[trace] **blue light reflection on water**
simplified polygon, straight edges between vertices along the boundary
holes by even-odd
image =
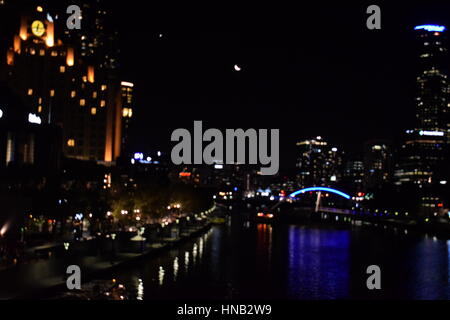
[[[289,227],[289,246],[288,281],[289,295],[294,298],[309,299],[346,298],[348,294],[349,274],[350,270],[349,265],[349,250],[350,234],[349,230],[335,230],[324,232],[318,229],[312,229],[295,226]]]

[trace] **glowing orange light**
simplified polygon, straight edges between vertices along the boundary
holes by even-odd
[[[21,41],[20,37],[16,35],[15,37],[14,35],[14,52],[15,52],[19,54],[20,54],[21,50]]]
[[[190,177],[191,175],[191,173],[189,172],[180,172],[179,175],[181,177]]]
[[[25,18],[23,16],[21,19],[21,22],[19,34],[20,38],[25,41],[26,40],[27,40],[28,33],[27,32],[27,22]]]
[[[52,22],[48,22],[46,32],[47,32],[46,41],[46,45],[49,47],[53,47],[54,45],[54,25]]]
[[[94,67],[92,66],[88,66],[87,74],[87,78],[88,82],[93,83],[94,83]]]
[[[12,50],[8,50],[7,53],[7,64],[9,65],[13,65],[14,63],[14,52]]]
[[[258,217],[263,217],[264,215],[264,214],[260,212],[260,213],[257,214]]]
[[[72,48],[68,48],[67,52],[66,61],[67,66],[73,66],[74,64],[74,49]]]

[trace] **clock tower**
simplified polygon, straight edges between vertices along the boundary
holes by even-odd
[[[39,20],[34,20],[31,25],[31,30],[33,34],[37,37],[41,37],[45,34],[46,30],[46,28],[43,22]]]

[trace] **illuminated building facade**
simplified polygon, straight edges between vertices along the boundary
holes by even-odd
[[[0,172],[8,168],[16,169],[20,170],[25,167],[29,168],[33,168],[41,174],[52,172],[60,168],[60,158],[61,154],[60,137],[60,130],[55,126],[44,124],[30,123],[29,118],[28,110],[22,103],[19,97],[13,94],[9,88],[2,86],[0,88]],[[1,179],[0,188],[8,183],[8,179]]]
[[[130,82],[123,81],[121,82],[120,101],[120,106],[119,113],[117,116],[117,120],[118,122],[117,127],[120,127],[120,134],[117,136],[121,138],[118,145],[121,154],[128,155],[130,154],[130,150],[128,150],[129,142],[129,131],[131,123],[133,116],[133,109],[134,105],[133,96],[133,92],[134,84]]]
[[[351,190],[354,192],[358,192],[363,190],[364,180],[364,162],[359,159],[355,159],[346,161],[345,168],[343,174],[343,178],[345,186],[346,186],[346,190]]]
[[[62,129],[62,150],[66,157],[104,162],[114,161],[120,154],[120,148],[114,147],[114,141],[121,132],[116,126],[116,117],[120,92],[120,84],[117,80],[115,66],[116,58],[106,54],[107,48],[102,47],[108,42],[101,41],[103,32],[102,20],[90,15],[91,11],[99,12],[95,7],[83,7],[83,23],[88,27],[85,34],[80,34],[80,30],[67,30],[65,19],[57,19],[57,14],[48,12],[41,6],[36,6],[28,13],[22,15],[19,32],[12,38],[12,45],[7,52],[6,62],[7,66],[7,82],[28,105],[30,122],[57,125]]]
[[[296,165],[298,169],[297,179],[300,187],[319,186],[324,186],[333,185],[341,179],[342,153],[336,147],[330,147],[328,143],[319,136],[309,140],[304,140],[297,143],[297,148],[298,156]]]
[[[369,141],[364,144],[364,186],[365,190],[380,187],[385,183],[390,182],[392,177],[392,165],[393,157],[391,144],[387,141],[379,140],[372,140],[374,141]]]
[[[420,71],[417,80],[416,113],[416,123],[414,129],[406,131],[406,136],[400,151],[400,162],[395,174],[398,185],[409,184],[414,184],[420,187],[437,183],[447,175],[441,169],[445,163],[449,133],[449,102],[448,59],[445,26],[423,25],[414,28],[417,34]]]

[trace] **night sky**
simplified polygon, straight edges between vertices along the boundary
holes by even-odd
[[[216,3],[214,7],[202,6],[180,6],[173,3],[164,7],[157,6],[151,1],[130,0],[112,5],[111,17],[120,33],[122,80],[134,81],[136,99],[133,147],[138,151],[171,150],[170,134],[173,130],[180,127],[192,130],[193,120],[203,120],[204,128],[279,128],[281,136],[281,165],[289,167],[295,164],[295,141],[319,135],[347,152],[359,152],[365,139],[385,138],[397,141],[400,133],[411,127],[414,117],[414,90],[417,58],[414,49],[414,26],[428,23],[450,25],[450,5],[425,3],[418,5],[403,0],[388,4],[377,2],[382,11],[382,30],[370,30],[366,29],[366,7],[376,2],[345,4],[341,1],[318,2],[314,5],[289,6],[273,3],[247,6]],[[243,69],[239,72],[234,71],[234,63]]]
[[[320,3],[316,6],[286,7],[276,5],[250,8],[227,6],[221,11],[216,8],[184,8],[178,7],[150,10],[140,10],[136,7],[121,8],[122,19],[118,19],[122,42],[122,64],[125,78],[136,82],[136,119],[135,146],[148,150],[158,146],[170,150],[170,134],[176,127],[192,128],[193,120],[204,120],[204,127],[233,128],[280,128],[282,165],[293,166],[295,157],[295,142],[300,139],[320,135],[351,153],[360,151],[365,140],[375,138],[386,138],[396,141],[399,134],[411,126],[414,118],[414,90],[416,71],[415,41],[413,27],[418,24],[433,23],[450,25],[450,6],[425,4],[417,5],[398,4],[394,6],[380,4],[382,12],[382,30],[370,30],[366,29],[366,4],[345,5]],[[243,69],[239,72],[234,71],[234,63]]]

